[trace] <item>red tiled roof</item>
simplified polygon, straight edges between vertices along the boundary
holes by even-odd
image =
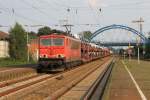
[[[0,39],[8,39],[9,38],[9,34],[4,32],[0,31]]]

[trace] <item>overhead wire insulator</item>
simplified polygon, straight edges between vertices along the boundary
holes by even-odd
[[[70,12],[70,8],[68,8],[67,11]]]
[[[99,11],[101,12],[102,10],[100,7]]]

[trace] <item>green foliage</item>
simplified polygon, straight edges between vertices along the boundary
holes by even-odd
[[[59,33],[64,34],[68,34],[66,32],[59,30],[54,29],[50,32],[52,33],[56,33],[61,34]]]
[[[25,31],[21,25],[17,23],[16,23],[14,27],[10,29],[10,33],[9,31],[10,35],[10,43],[9,47],[10,45],[10,49],[9,53],[11,57],[11,58],[18,59],[25,59],[27,55],[26,54],[27,49],[26,40],[26,35]]]
[[[33,39],[37,39],[38,38],[37,33],[36,33],[32,31],[28,33],[29,37],[29,42],[30,44]]]
[[[60,30],[54,29],[50,29],[52,28],[46,26],[41,28],[38,30],[38,36],[45,35],[49,35],[54,33],[67,35],[66,32]]]
[[[29,33],[29,40],[32,39],[36,39],[37,37],[37,33],[36,33],[32,31],[30,32]]]
[[[149,37],[149,41],[146,45],[145,49],[146,53],[145,56],[146,58],[150,58],[150,39]]]
[[[89,41],[92,34],[90,31],[85,31],[79,34],[81,39],[84,40],[85,40]]]
[[[140,55],[143,55],[143,46],[140,45],[139,47],[139,51]],[[135,56],[139,56],[137,55],[138,53],[138,47],[136,45],[134,48]]]
[[[38,36],[43,35],[47,35],[51,33],[51,28],[46,26],[41,28],[38,30]]]
[[[27,64],[26,60],[19,59],[18,61],[18,59],[8,58],[1,58],[0,61],[0,67],[5,67],[7,66],[10,67],[8,66],[12,67],[13,65],[20,65]],[[35,64],[37,62],[31,61],[30,60],[30,64]],[[17,66],[15,66],[15,67],[16,67]]]

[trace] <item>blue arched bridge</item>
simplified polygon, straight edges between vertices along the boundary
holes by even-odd
[[[139,44],[141,44],[141,45],[148,42],[148,38],[147,37],[146,38],[144,34],[130,27],[122,25],[118,25],[115,24],[101,28],[95,32],[94,32],[90,38],[90,42],[96,42],[94,41],[93,40],[93,38],[102,33],[105,31],[113,29],[122,29],[130,32],[137,35],[138,36],[139,36],[142,41],[141,40]],[[105,46],[128,46],[129,44],[129,43],[120,43],[118,42],[114,43],[108,42],[110,43],[101,43],[97,42],[98,43]],[[138,43],[135,42],[134,42],[130,43],[131,47],[132,46],[134,46]]]

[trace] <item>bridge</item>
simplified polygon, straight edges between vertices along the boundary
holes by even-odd
[[[141,39],[138,41],[131,41],[130,44],[130,46],[136,46],[137,44],[137,42],[138,42],[139,45],[143,45],[147,43],[149,42],[147,41],[149,41],[147,37],[144,37],[146,36],[142,33],[130,27],[122,25],[118,25],[115,24],[101,28],[95,32],[94,32],[90,38],[90,42],[93,42],[100,45],[107,46],[129,46],[129,42],[125,41],[121,41],[113,42],[111,41],[109,42],[95,41],[93,39],[104,32],[108,30],[117,29],[119,29],[131,32],[133,34],[139,37]]]
[[[110,46],[129,46],[129,43],[125,42],[92,42],[98,45],[109,47]],[[133,42],[135,43],[130,43],[130,46],[137,46],[137,44],[138,43]],[[144,45],[144,43],[139,43],[138,45]]]

